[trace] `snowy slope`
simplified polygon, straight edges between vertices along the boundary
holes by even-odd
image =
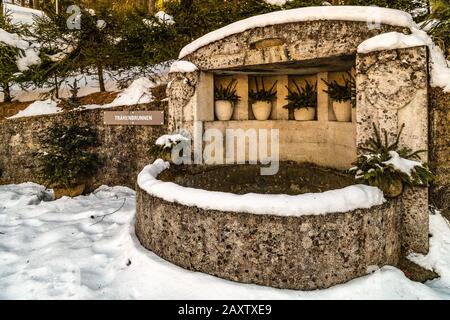
[[[12,19],[13,23],[32,24],[35,16],[42,16],[43,12],[39,10],[32,9],[19,6],[8,3],[4,3],[4,11],[6,12],[10,12],[12,15]]]
[[[306,292],[302,291],[282,290],[259,286],[235,283],[211,276],[182,269],[167,262],[141,247],[134,234],[135,193],[131,190],[123,187],[101,187],[91,195],[50,201],[53,194],[38,184],[29,184],[0,186],[0,299],[201,299],[450,299],[450,226],[440,215],[431,216],[430,225],[432,234],[430,254],[426,257],[418,256],[421,264],[435,268],[443,276],[425,285],[408,280],[401,271],[392,267],[384,267],[369,275],[329,289]]]

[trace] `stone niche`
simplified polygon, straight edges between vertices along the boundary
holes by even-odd
[[[338,169],[348,169],[358,156],[358,149],[373,132],[372,124],[387,131],[391,140],[404,122],[405,128],[400,144],[415,149],[428,149],[428,51],[424,46],[359,54],[356,49],[365,40],[380,34],[390,32],[411,33],[408,28],[382,24],[377,28],[369,28],[367,23],[351,21],[305,21],[296,23],[280,24],[256,28],[237,33],[203,46],[182,58],[198,66],[197,71],[172,73],[167,93],[169,98],[169,132],[180,130],[189,131],[195,143],[203,143],[202,136],[205,130],[213,128],[223,132],[227,129],[279,129],[280,161],[306,162]],[[324,288],[364,274],[369,265],[397,265],[400,255],[412,252],[428,253],[428,189],[407,189],[401,197],[378,207],[322,217],[306,216],[298,218],[266,216],[260,217],[242,213],[212,212],[165,201],[147,194],[138,187],[137,234],[143,245],[165,258],[184,267],[209,273],[233,280],[256,283],[284,288],[307,289]],[[352,72],[356,80],[357,99],[354,115],[350,122],[337,122],[332,107],[332,102],[326,92],[324,81],[340,80],[344,72]],[[294,80],[301,85],[305,80],[318,83],[318,106],[315,119],[311,121],[296,121],[283,106],[287,103],[285,97]],[[272,104],[271,117],[265,121],[255,121],[247,95],[254,85],[253,77],[263,77],[268,85],[277,81],[277,98]],[[231,79],[237,79],[237,94],[242,98],[235,107],[232,119],[228,121],[217,121],[214,114],[214,84],[226,83]],[[276,237],[285,247],[280,254],[284,262],[279,265],[270,260],[266,251],[257,251],[254,257],[242,247],[242,255],[230,258],[226,244],[246,243],[260,249],[258,237],[272,237],[274,232],[280,232]],[[302,237],[302,231],[310,225],[318,234],[327,237],[327,244],[319,248],[308,249],[308,243],[315,240]],[[219,226],[238,230],[228,243],[217,240],[223,230],[211,231]],[[183,244],[206,243],[217,243],[215,252],[200,248],[194,254]],[[349,233],[348,241],[353,241],[348,228],[358,233],[358,247],[355,252],[341,240]],[[230,265],[218,268],[217,259],[222,260],[227,255]],[[350,257],[351,263],[342,262],[336,253]],[[249,237],[249,226],[259,231]],[[428,155],[422,153],[422,160],[427,161]],[[179,244],[176,239],[188,239]],[[303,240],[307,245],[296,245]]]

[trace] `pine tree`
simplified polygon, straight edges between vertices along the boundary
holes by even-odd
[[[433,2],[433,6],[430,14],[426,23],[430,27],[429,32],[433,37],[434,39],[442,48],[446,53],[448,58],[450,55],[450,0],[437,0]]]
[[[4,95],[4,102],[12,102],[11,89],[11,85],[17,81],[18,77],[17,73],[19,72],[16,61],[17,57],[20,52],[18,48],[9,45],[0,41],[0,88]],[[9,33],[17,33],[20,31],[19,26],[13,24],[10,15],[7,13],[3,14],[3,10],[0,16],[0,29]]]

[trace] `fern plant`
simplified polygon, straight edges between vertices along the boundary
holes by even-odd
[[[256,90],[252,89],[249,93],[249,98],[251,102],[261,101],[270,102],[276,99],[277,93],[275,89],[276,86],[278,81],[275,81],[275,82],[270,89],[266,89],[265,87],[264,80],[265,79],[261,78],[261,86],[260,88],[258,78],[255,77],[255,80]]]
[[[341,102],[351,101],[352,108],[356,107],[356,83],[354,78],[350,72],[346,72],[347,77],[344,75],[342,78],[344,83],[343,85],[339,84],[336,80],[329,82],[323,79],[322,80],[329,89],[323,91],[329,94],[329,95],[334,101]]]
[[[307,80],[304,87],[300,87],[293,79],[293,83],[296,87],[296,91],[292,90],[287,86],[288,94],[285,98],[288,100],[288,104],[283,107],[290,110],[294,110],[304,108],[317,108],[317,82],[315,85],[311,85]]]
[[[236,93],[237,80],[234,79],[233,78],[225,88],[221,83],[219,87],[215,85],[214,94],[214,100],[217,101],[223,100],[232,102],[233,104],[237,103],[240,99],[240,98]]]
[[[400,136],[404,128],[404,123],[395,138],[394,143],[389,143],[387,132],[383,130],[383,137],[379,130],[373,124],[374,133],[374,137],[370,138],[365,142],[365,146],[359,149],[365,153],[358,157],[354,167],[348,170],[355,175],[355,179],[359,182],[378,187],[389,197],[393,186],[400,183],[400,188],[404,185],[415,186],[427,186],[433,181],[434,176],[426,164],[420,162],[419,154],[426,150],[414,151],[407,147],[399,147]],[[399,162],[411,170],[406,172],[398,167]]]

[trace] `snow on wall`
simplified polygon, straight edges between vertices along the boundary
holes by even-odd
[[[412,26],[414,22],[410,14],[402,11],[392,9],[376,7],[352,6],[324,6],[320,7],[308,7],[278,11],[256,16],[241,20],[211,32],[197,39],[183,48],[179,55],[180,59],[192,53],[202,47],[231,35],[245,31],[250,29],[272,25],[289,23],[307,21],[328,20],[351,21],[358,21],[362,22],[387,24],[395,26],[406,27]]]
[[[409,48],[417,46],[423,46],[427,43],[422,39],[413,34],[407,35],[397,32],[391,32],[387,33],[381,34],[366,40],[359,45],[357,49],[358,53],[367,53],[375,51],[395,49],[400,49]]]
[[[169,73],[174,73],[178,72],[183,73],[189,73],[198,70],[197,66],[192,63],[188,61],[179,60],[172,63],[170,68]]]
[[[340,212],[346,212],[362,208],[367,208],[383,204],[385,200],[382,191],[377,188],[364,185],[357,185],[321,193],[311,193],[292,196],[280,194],[260,194],[250,193],[242,195],[184,187],[171,182],[164,182],[156,179],[157,175],[170,167],[169,163],[159,159],[152,164],[145,167],[138,176],[138,185],[149,194],[170,202],[174,202],[189,206],[194,206],[207,210],[216,210],[228,212],[244,212],[254,214],[265,214],[289,216],[315,215]]]
[[[410,35],[406,35],[396,32],[392,32],[378,35],[363,42],[358,47],[358,53],[368,53],[374,51],[400,49],[418,46],[428,46],[430,53],[430,83],[432,87],[440,87],[444,89],[444,92],[450,92],[450,65],[446,60],[444,54],[440,48],[434,44],[432,38],[424,31],[419,29],[418,25],[414,24],[410,26],[412,34]]]

